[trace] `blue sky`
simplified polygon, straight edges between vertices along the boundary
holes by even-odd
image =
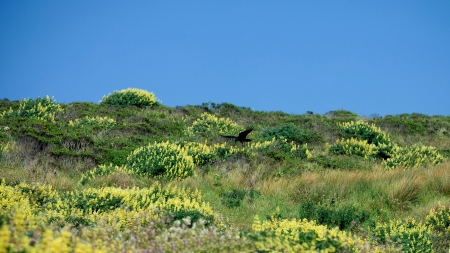
[[[323,114],[329,111],[342,109],[354,112],[361,116],[409,113],[421,113],[431,115],[450,115],[450,1],[261,1],[86,1],[80,0],[50,1],[0,1],[0,97],[12,100],[52,96],[59,102],[98,102],[106,94],[131,87],[152,91],[166,106],[198,105],[204,102],[226,102],[262,111],[282,111],[287,113],[302,114],[308,111]]]

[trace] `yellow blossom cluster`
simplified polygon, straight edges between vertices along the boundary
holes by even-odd
[[[219,217],[207,203],[203,202],[199,191],[170,185],[164,186],[156,183],[147,188],[140,188],[123,189],[110,187],[97,189],[91,188],[69,192],[58,192],[47,185],[29,185],[24,183],[14,186],[7,186],[4,181],[0,185],[0,252],[110,252],[118,247],[133,230],[153,224],[156,220],[167,216],[168,212],[195,211],[199,213],[204,217],[210,216],[219,223]],[[69,228],[88,228],[81,233]],[[115,244],[111,245],[108,241],[109,236],[114,236],[112,240]]]
[[[354,137],[361,140],[367,140],[369,144],[375,144],[373,145],[383,144],[387,144],[391,143],[389,135],[384,132],[378,127],[375,126],[375,124],[369,124],[363,121],[359,121],[353,122],[355,121],[338,123],[342,134],[346,137]]]
[[[373,252],[381,252],[377,247],[373,247],[367,242],[362,239],[340,230],[336,228],[331,229],[322,225],[317,225],[315,221],[291,219],[278,219],[274,218],[261,222],[258,216],[255,216],[252,228],[253,233],[255,233],[257,239],[255,245],[258,251],[269,252],[361,252],[363,248],[370,246]]]
[[[439,202],[437,208],[431,209],[429,213],[426,218],[426,224],[439,234],[450,234],[450,207],[447,207],[443,205]]]
[[[417,145],[413,145],[408,147],[402,148],[395,145],[393,149],[392,156],[383,162],[386,168],[387,169],[391,169],[396,167],[401,166],[405,168],[411,168],[419,166],[425,164],[438,164],[444,162],[445,160],[444,156],[439,153],[436,148],[429,146]]]
[[[114,91],[114,92],[103,97],[101,101],[99,101],[99,105],[111,105],[124,107],[127,106],[150,107],[162,102],[158,99],[157,99],[153,92],[149,92],[145,90],[133,88],[129,88],[122,90],[118,91]]]
[[[46,96],[45,98],[29,99],[25,99],[20,102],[19,109],[15,110],[11,108],[7,111],[0,114],[0,117],[10,118],[11,117],[24,117],[37,119],[42,120],[48,120],[53,122],[56,113],[64,111],[60,104],[56,104],[53,97]]]
[[[428,226],[420,222],[416,222],[413,218],[409,218],[405,220],[392,220],[387,223],[381,223],[377,224],[373,230],[373,234],[379,243],[385,244],[391,242],[398,245],[402,248],[402,252],[434,252],[432,247],[431,228]]]
[[[92,117],[86,116],[86,117],[79,119],[75,119],[74,121],[70,120],[68,124],[69,126],[74,127],[78,127],[82,128],[88,126],[97,126],[103,128],[109,128],[115,125],[116,123],[117,122],[113,119],[108,117],[99,117],[101,116]]]
[[[221,134],[234,134],[239,132],[243,130],[243,128],[229,118],[220,118],[214,115],[204,112],[206,113],[201,114],[199,118],[195,119],[190,126],[186,130],[187,135],[190,136],[197,134],[209,134],[213,131],[217,131]],[[185,123],[188,119],[184,119]]]
[[[340,139],[336,140],[335,144],[331,145],[329,148],[330,152],[335,154],[356,155],[364,157],[366,159],[376,154],[378,150],[376,145],[367,143],[367,140],[361,140],[353,138],[349,138],[351,139]]]
[[[189,155],[187,149],[174,143],[168,142],[153,143],[135,150],[127,156],[127,162],[126,166],[137,174],[141,174],[159,177],[163,177],[171,179],[182,178],[193,175],[194,173],[194,162],[192,156]]]

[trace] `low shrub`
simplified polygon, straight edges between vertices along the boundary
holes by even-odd
[[[359,210],[352,206],[346,206],[339,208],[331,208],[315,204],[313,201],[302,202],[298,212],[299,218],[304,219],[311,220],[309,221],[315,220],[318,224],[325,225],[332,227],[339,227],[340,230],[348,229],[352,226],[363,223],[369,220],[370,216],[370,212],[363,210]]]
[[[320,142],[324,139],[319,135],[312,132],[308,130],[302,129],[302,130],[293,124],[288,124],[280,126],[272,127],[263,128],[260,134],[263,140],[270,141],[274,138],[279,139],[284,139],[289,142],[293,142],[297,144],[302,144],[314,142]]]
[[[402,248],[402,252],[433,252],[431,231],[429,227],[422,223],[414,221],[416,220],[409,218],[405,220],[392,220],[388,223],[380,223],[376,225],[372,232],[375,239],[380,243],[385,245],[388,244],[392,244],[400,246]]]
[[[187,136],[192,136],[196,134],[201,134],[199,135],[206,136],[211,135],[214,133],[219,133],[225,135],[229,135],[236,134],[243,130],[243,128],[233,121],[227,118],[220,118],[212,114],[206,112],[202,114],[196,119],[192,122],[191,126],[186,129]]]
[[[133,88],[130,88],[119,91],[115,91],[107,96],[103,96],[102,100],[98,103],[101,105],[109,105],[122,107],[131,106],[135,106],[140,108],[151,107],[158,105],[159,101],[155,96],[153,92],[149,92],[145,90]]]
[[[427,164],[438,164],[444,162],[445,158],[434,148],[435,147],[419,145],[416,144],[405,148],[402,148],[397,146],[393,149],[391,153],[391,157],[383,161],[384,166],[389,170],[394,168],[400,166],[407,168],[411,168],[416,167]]]
[[[369,144],[367,140],[362,140],[351,138],[349,139],[344,139],[336,140],[336,143],[332,145],[329,147],[329,151],[331,154],[348,155],[356,155],[366,158],[364,159],[368,159],[376,154],[377,154],[377,149],[376,145],[372,144]]]
[[[314,221],[290,219],[272,219],[261,222],[256,215],[252,227],[252,233],[248,236],[254,240],[258,252],[362,252],[364,247],[372,252],[378,252],[380,249],[359,238],[354,237],[347,233],[336,228],[331,229],[322,225],[317,225]]]
[[[20,101],[20,105],[18,109],[14,111],[11,107],[8,111],[4,111],[0,116],[4,118],[21,117],[38,119],[39,120],[54,121],[55,114],[58,112],[62,112],[64,111],[60,104],[57,104],[53,98],[46,96],[45,98],[29,99],[24,99]]]
[[[433,209],[432,208],[426,218],[426,225],[430,226],[431,228],[439,234],[450,234],[450,207],[443,206],[440,202],[437,207],[438,208]]]
[[[155,177],[161,177],[170,179],[185,178],[194,174],[194,162],[192,156],[189,155],[187,149],[183,148],[176,144],[168,142],[155,143],[139,148],[135,150],[128,156],[126,165],[133,173]]]
[[[246,191],[242,190],[234,189],[231,191],[223,194],[221,202],[224,205],[229,208],[238,207],[240,206],[246,194]]]
[[[115,120],[108,117],[99,117],[101,116],[92,117],[86,116],[86,117],[72,121],[69,121],[69,126],[74,127],[84,128],[85,127],[97,127],[103,129],[107,129],[112,127],[116,124]]]

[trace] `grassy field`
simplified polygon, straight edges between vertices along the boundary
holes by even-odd
[[[113,98],[106,102],[105,97],[100,104],[78,102],[60,105],[50,99],[14,101],[0,100],[0,190],[0,252],[179,252],[331,252],[448,252],[450,241],[450,117],[415,114],[360,116],[344,110],[332,111],[324,115],[307,112],[301,116],[279,112],[262,112],[225,103],[221,104],[207,103],[195,106],[167,107],[153,100],[143,106],[139,103],[118,105]],[[248,136],[253,142],[243,144],[225,139],[219,135],[236,135],[250,126],[254,129]]]

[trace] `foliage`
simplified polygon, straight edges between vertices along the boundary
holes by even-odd
[[[405,220],[392,220],[387,223],[381,223],[377,224],[373,231],[374,236],[378,242],[384,244],[391,243],[400,245],[402,248],[402,252],[433,252],[432,245],[431,231],[429,227],[422,223],[418,222],[410,218]]]
[[[298,213],[300,218],[304,218],[308,220],[313,220],[322,225],[326,225],[330,227],[337,227],[341,230],[344,230],[356,225],[366,222],[370,217],[370,212],[363,210],[359,210],[352,206],[345,206],[341,208],[332,208],[320,205],[318,205],[311,201],[301,203]]]
[[[234,189],[231,191],[223,194],[221,202],[222,202],[222,204],[229,208],[238,207],[239,207],[246,194],[246,191],[242,190]]]
[[[87,172],[82,174],[79,183],[83,185],[87,183],[89,181],[93,179],[98,176],[105,176],[110,174],[116,171],[121,171],[127,173],[128,169],[122,166],[114,166],[111,164],[107,165],[100,165],[97,167]]]
[[[87,116],[85,117],[80,119],[76,119],[73,121],[69,121],[69,126],[81,128],[89,126],[93,127],[97,127],[103,129],[107,129],[112,127],[116,124],[115,120],[108,117],[99,117],[101,116],[91,117]]]
[[[107,96],[103,96],[102,100],[98,103],[101,105],[109,105],[122,107],[131,106],[135,106],[141,108],[152,107],[158,104],[158,100],[155,96],[153,92],[149,92],[145,90],[133,88],[130,88],[118,91],[115,91]]]
[[[433,147],[428,146],[424,146],[415,144],[405,148],[395,147],[392,152],[392,156],[383,162],[383,163],[387,169],[391,169],[400,166],[407,168],[411,168],[419,166],[425,164],[437,164],[441,163],[445,161],[444,157]]]
[[[46,96],[45,98],[29,99],[23,99],[20,103],[20,107],[16,110],[10,109],[0,114],[0,117],[7,118],[22,117],[27,118],[31,118],[48,121],[54,121],[55,115],[58,112],[63,112],[61,105],[57,104],[53,98]]]
[[[204,165],[212,161],[216,156],[214,152],[214,148],[203,143],[203,144],[196,142],[180,142],[179,144],[181,147],[186,149],[189,156],[190,155],[193,159],[193,161],[195,165]]]
[[[314,142],[320,142],[324,140],[320,135],[316,134],[311,131],[305,129],[301,129],[291,123],[285,125],[273,127],[269,127],[262,129],[260,134],[263,140],[269,141],[274,138],[279,139],[284,139],[289,142],[293,142],[297,144],[304,144]]]
[[[389,135],[384,132],[378,127],[373,124],[369,124],[362,121],[351,122],[347,122],[337,123],[340,128],[340,132],[344,139],[352,139],[354,138],[362,142],[366,141],[368,145],[373,145],[372,147],[365,146],[363,149],[368,151],[364,151],[361,153],[371,153],[369,156],[381,158],[385,158],[390,156],[394,145],[391,141]],[[363,154],[362,156],[367,158],[367,156]],[[376,148],[373,148],[374,145]]]
[[[317,225],[314,221],[290,219],[272,219],[261,222],[256,215],[252,227],[253,234],[251,237],[255,242],[255,246],[259,252],[337,252],[361,252],[364,246],[370,246],[372,252],[379,252],[378,247],[371,247],[369,243],[359,238],[353,237],[345,232],[340,231],[336,228],[330,229],[322,225]]]
[[[186,129],[187,136],[192,136],[196,134],[201,134],[199,135],[205,136],[210,135],[215,132],[226,135],[235,134],[243,130],[243,128],[233,121],[228,118],[221,118],[211,114],[205,112],[192,122],[191,126]],[[185,119],[186,122],[189,119]]]
[[[351,138],[349,139],[339,139],[335,141],[337,142],[329,147],[329,152],[333,154],[350,155],[356,155],[366,158],[364,159],[368,159],[377,153],[377,149],[376,145],[371,143],[369,144],[367,140],[362,140]]]
[[[450,207],[443,206],[440,202],[437,207],[438,208],[433,209],[432,208],[426,218],[426,225],[430,226],[434,231],[436,231],[441,234],[450,234]]]
[[[154,177],[162,177],[170,179],[185,178],[194,174],[194,162],[192,156],[189,155],[187,150],[174,143],[166,142],[156,143],[156,142],[134,150],[127,158],[127,167],[135,173],[137,174],[146,175]]]

